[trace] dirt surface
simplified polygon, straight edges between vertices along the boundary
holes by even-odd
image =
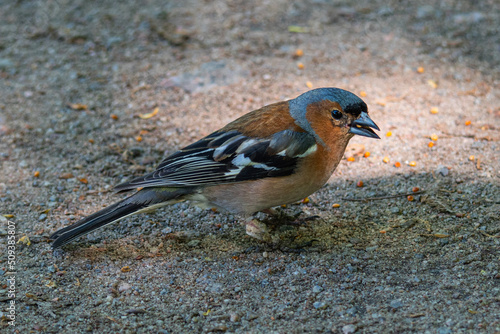
[[[53,0],[43,1],[3,1],[0,13],[0,186],[2,255],[0,264],[2,327],[10,332],[78,333],[82,332],[167,333],[192,332],[287,333],[320,332],[351,333],[500,333],[500,33],[500,3],[496,1],[228,1],[136,1],[128,3]],[[276,227],[273,245],[247,237],[240,218],[180,203],[149,215],[138,215],[84,237],[54,254],[46,239],[52,232],[121,198],[111,191],[114,185],[155,168],[163,157],[259,106],[294,97],[315,87],[341,87],[364,97],[373,120],[381,127],[381,140],[353,137],[347,155],[356,161],[343,160],[327,185],[304,202],[286,207],[285,214],[300,214],[294,223]],[[7,249],[10,226],[15,227],[17,264],[9,267]],[[15,276],[15,326],[10,325],[10,282]]]

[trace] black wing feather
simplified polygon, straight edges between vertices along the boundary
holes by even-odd
[[[132,190],[141,187],[188,187],[253,180],[268,177],[274,177],[290,175],[303,155],[315,148],[316,143],[314,137],[304,132],[285,130],[267,138],[253,138],[245,136],[236,131],[222,132],[215,132],[169,156],[163,160],[155,171],[151,173],[119,185],[114,189],[118,191]]]

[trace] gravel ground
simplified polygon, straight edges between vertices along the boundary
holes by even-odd
[[[500,4],[493,0],[468,2],[456,0],[440,1],[173,1],[97,2],[60,0],[26,1],[3,2],[0,17],[0,186],[2,255],[0,259],[2,330],[19,333],[36,332],[78,333],[83,332],[165,333],[196,332],[276,333],[330,332],[339,333],[500,333],[500,47]],[[46,238],[54,231],[117,200],[112,186],[153,169],[162,158],[241,115],[266,104],[292,98],[309,89],[327,86],[349,89],[367,101],[372,119],[380,126],[382,140],[354,137],[344,159],[328,184],[305,201],[282,209],[289,215],[298,215],[294,223],[277,226],[270,245],[247,237],[239,217],[178,203],[152,214],[132,217],[76,241],[62,251],[52,252]],[[11,226],[15,228],[17,263],[11,268],[6,252]],[[9,298],[10,278],[15,277],[15,299]],[[11,304],[15,307],[15,324],[9,320]],[[157,115],[143,118],[158,108]]]

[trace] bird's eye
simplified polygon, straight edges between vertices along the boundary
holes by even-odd
[[[342,112],[336,109],[334,109],[331,113],[333,118],[337,120],[341,119],[342,117]]]

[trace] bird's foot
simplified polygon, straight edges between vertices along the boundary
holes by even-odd
[[[270,208],[257,213],[253,216],[245,220],[246,229],[246,233],[250,236],[259,240],[269,243],[273,242],[278,237],[276,233],[272,233],[277,229],[277,227],[281,226],[294,219],[295,217],[289,215],[283,210]]]
[[[246,221],[246,233],[250,236],[263,241],[267,242],[271,242],[272,240],[271,232],[271,228],[266,224],[256,219],[253,218]]]
[[[290,214],[280,208],[276,209],[267,209],[245,220],[246,232],[249,236],[268,243],[280,241],[280,236],[286,231],[294,231],[294,227],[308,226],[307,225],[309,221],[319,218],[319,216],[312,216],[299,219],[298,218],[302,213],[302,211],[295,212],[294,214]],[[265,217],[264,212],[269,217]]]
[[[298,220],[296,219],[302,214],[301,210],[295,212],[291,214],[279,207],[277,208],[272,208],[261,211],[269,216],[265,220],[266,224],[274,226],[289,225],[294,225],[294,222]]]

